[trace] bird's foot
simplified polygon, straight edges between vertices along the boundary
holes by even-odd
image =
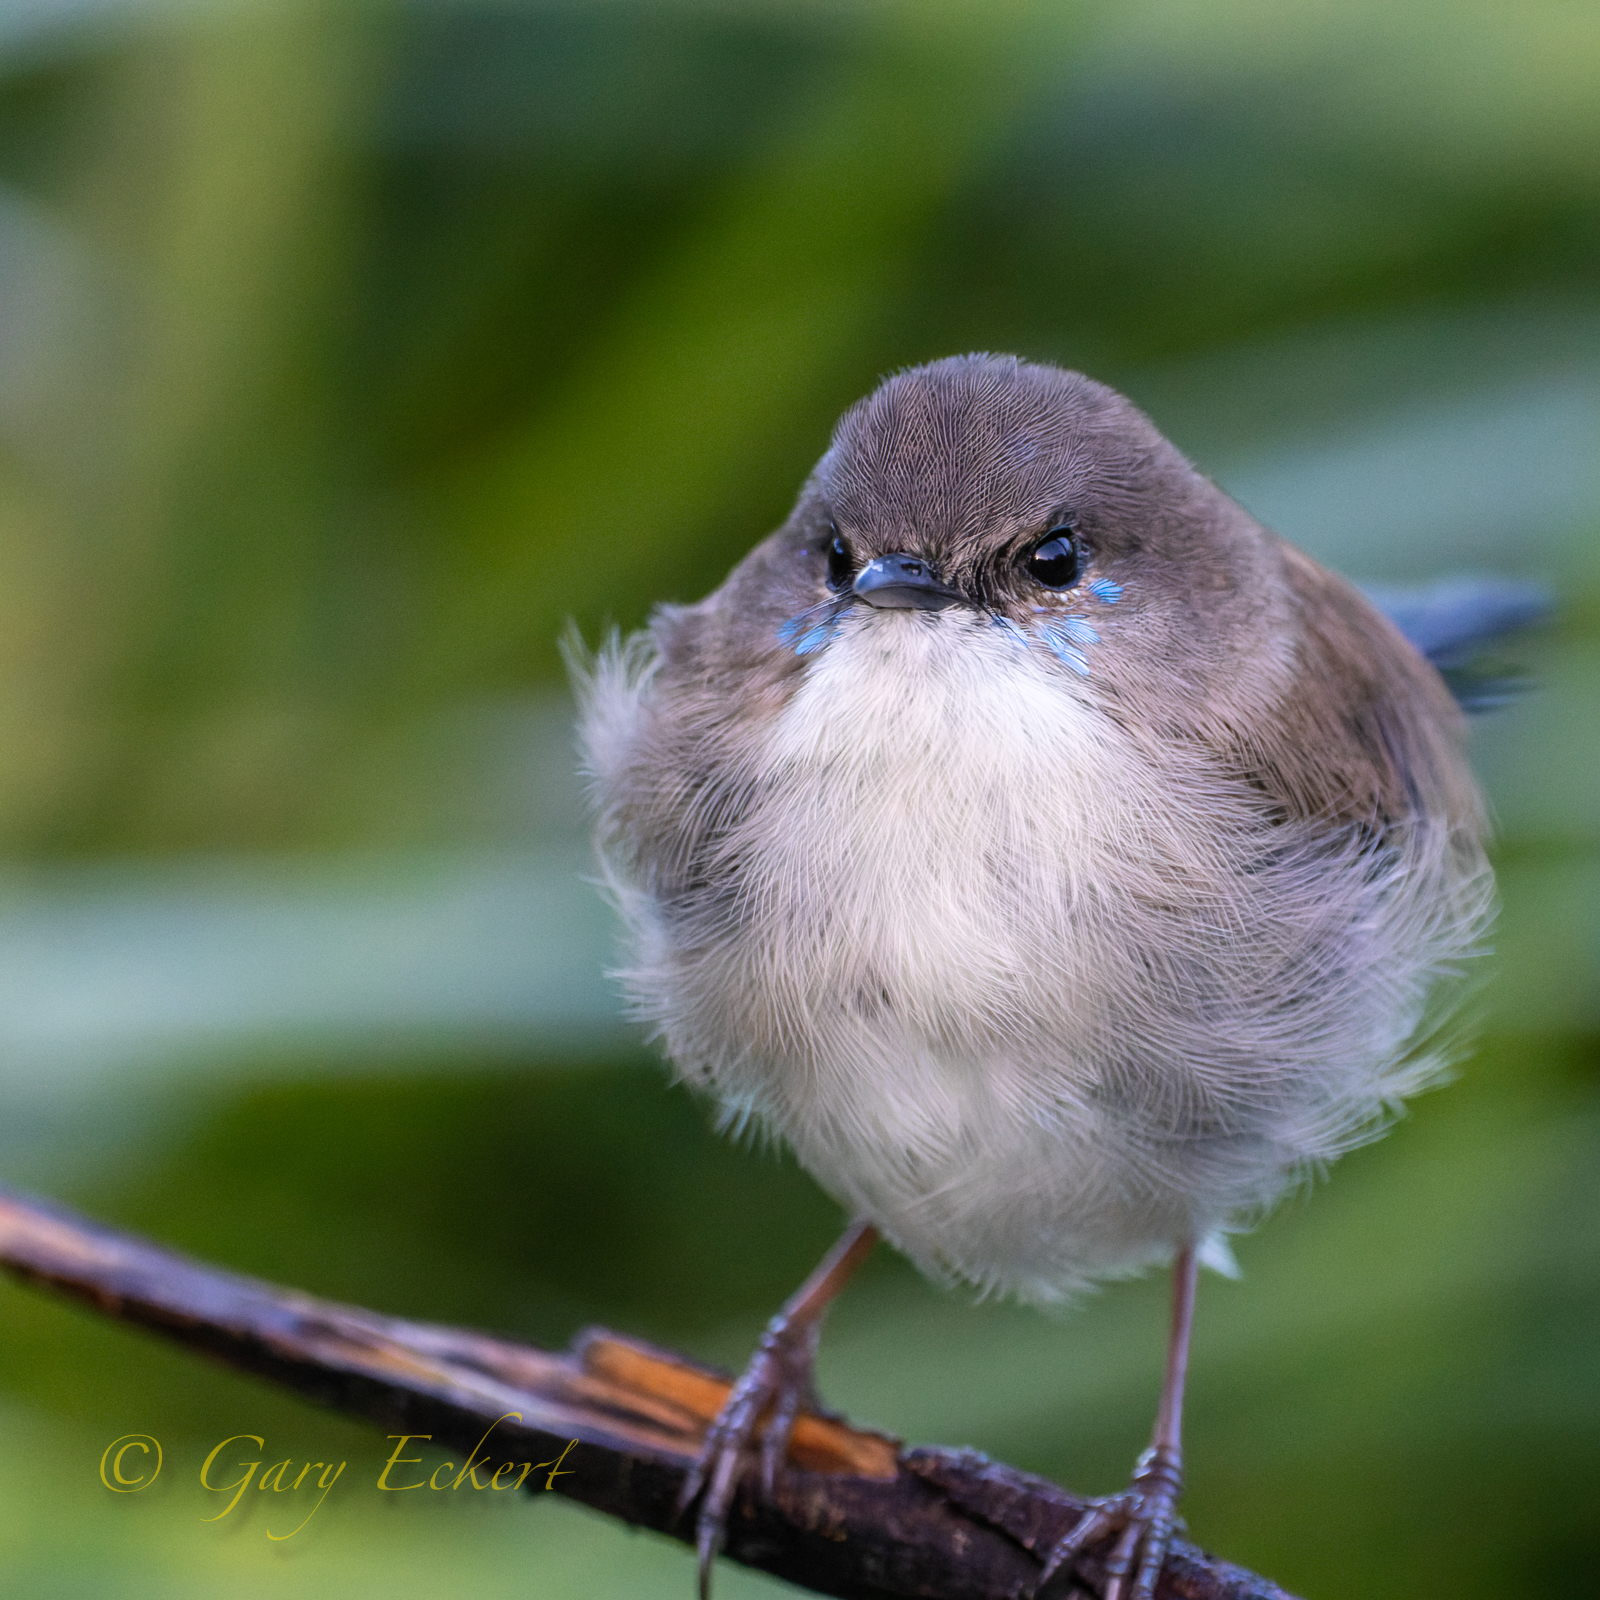
[[[1050,1551],[1035,1593],[1041,1591],[1058,1570],[1096,1544],[1117,1533],[1116,1542],[1103,1563],[1106,1581],[1102,1600],[1152,1600],[1174,1532],[1182,1525],[1175,1512],[1182,1483],[1182,1465],[1175,1453],[1154,1448],[1141,1457],[1129,1488],[1120,1494],[1094,1500],[1079,1521]]]
[[[712,1563],[723,1544],[729,1512],[744,1463],[759,1440],[763,1488],[770,1495],[783,1464],[794,1425],[802,1409],[822,1413],[812,1388],[818,1324],[793,1322],[780,1315],[767,1327],[755,1354],[706,1434],[697,1462],[686,1478],[678,1500],[680,1514],[700,1498],[696,1532],[700,1598],[709,1600]]]

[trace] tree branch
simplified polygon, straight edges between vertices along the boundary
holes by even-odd
[[[494,1428],[475,1457],[487,1475],[504,1462],[554,1459],[574,1440],[552,1487],[598,1510],[692,1543],[692,1527],[675,1510],[679,1489],[731,1380],[684,1358],[602,1330],[589,1330],[561,1355],[466,1330],[389,1318],[219,1270],[87,1220],[62,1207],[0,1187],[0,1263],[18,1278],[75,1296],[108,1316],[132,1322],[390,1431],[432,1436],[433,1443],[470,1451]],[[1085,1501],[971,1451],[902,1449],[896,1440],[808,1414],[796,1425],[788,1471],[769,1497],[747,1473],[731,1513],[726,1552],[731,1558],[828,1595],[868,1600],[922,1595],[947,1600],[1011,1600],[1032,1594],[1044,1551],[1079,1519]],[[1178,1542],[1169,1558],[1158,1600],[1293,1600],[1274,1584]],[[1079,1560],[1076,1582],[1098,1593],[1103,1586],[1103,1547]]]

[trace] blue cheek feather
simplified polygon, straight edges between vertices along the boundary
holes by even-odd
[[[1030,642],[1026,631],[1012,620],[997,614],[991,614],[991,623],[1008,636],[1014,644],[1026,650]]]
[[[796,656],[803,656],[819,650],[837,635],[837,618],[829,618],[814,623],[813,617],[818,607],[813,607],[782,624],[776,631],[776,636],[781,644],[792,647]]]
[[[1099,643],[1100,636],[1084,617],[1070,615],[1057,617],[1046,628],[1056,630],[1068,640],[1076,644]],[[1043,614],[1049,614],[1042,608],[1036,608]]]
[[[1100,642],[1100,636],[1085,616],[1056,614],[1046,607],[1034,607],[1036,613],[1052,619],[1037,626],[1038,637],[1059,660],[1081,676],[1089,676],[1089,661],[1082,647]],[[802,657],[820,650],[838,634],[838,614],[815,623],[811,619],[820,607],[813,607],[782,624],[776,631],[778,641]],[[1123,586],[1108,579],[1094,579],[1086,588],[1095,599],[1109,605],[1117,604],[1123,593]],[[1027,648],[1031,642],[1028,631],[1010,619],[993,613],[990,621],[1020,648]]]
[[[1089,665],[1086,657],[1075,641],[1090,642],[1097,640],[1098,635],[1078,618],[1067,618],[1058,623],[1043,624],[1039,630],[1040,637],[1050,650],[1066,665],[1081,676],[1089,676]],[[1088,635],[1087,639],[1082,638],[1084,633]]]
[[[802,635],[794,647],[794,651],[797,656],[803,656],[821,649],[826,644],[836,635],[837,627],[831,622],[815,626]]]
[[[1056,657],[1072,670],[1082,676],[1088,676],[1090,669],[1087,655],[1082,647],[1098,643],[1101,637],[1084,615],[1061,615],[1046,607],[1034,607],[1036,614],[1050,619],[1039,624],[1037,630],[1039,638]],[[1122,596],[1123,587],[1110,579],[1096,579],[1086,586],[1088,591],[1095,599],[1109,605],[1116,604]]]

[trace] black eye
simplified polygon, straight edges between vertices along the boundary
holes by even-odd
[[[1034,548],[1027,560],[1027,572],[1040,584],[1053,589],[1066,589],[1078,580],[1080,566],[1079,549],[1068,528],[1059,527],[1050,530],[1043,541]]]
[[[841,590],[849,586],[854,578],[854,557],[849,545],[836,529],[831,529],[832,537],[827,553],[828,565],[828,582],[835,590]]]

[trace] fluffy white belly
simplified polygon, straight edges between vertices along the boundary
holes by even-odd
[[[1376,908],[1370,863],[1307,918],[1291,834],[1262,817],[1248,791],[1169,751],[1157,765],[1045,659],[970,613],[871,612],[857,608],[768,727],[740,780],[749,800],[709,868],[704,907],[666,911],[638,888],[619,887],[637,944],[630,986],[686,1076],[709,1085],[736,1119],[754,1115],[785,1137],[818,1180],[928,1270],[1036,1299],[1059,1298],[1094,1278],[1135,1269],[1272,1198],[1296,1165],[1332,1153],[1397,1085],[1382,1078],[1416,1019],[1402,973],[1371,1006],[1351,1000],[1358,974],[1385,956],[1351,931]]]

